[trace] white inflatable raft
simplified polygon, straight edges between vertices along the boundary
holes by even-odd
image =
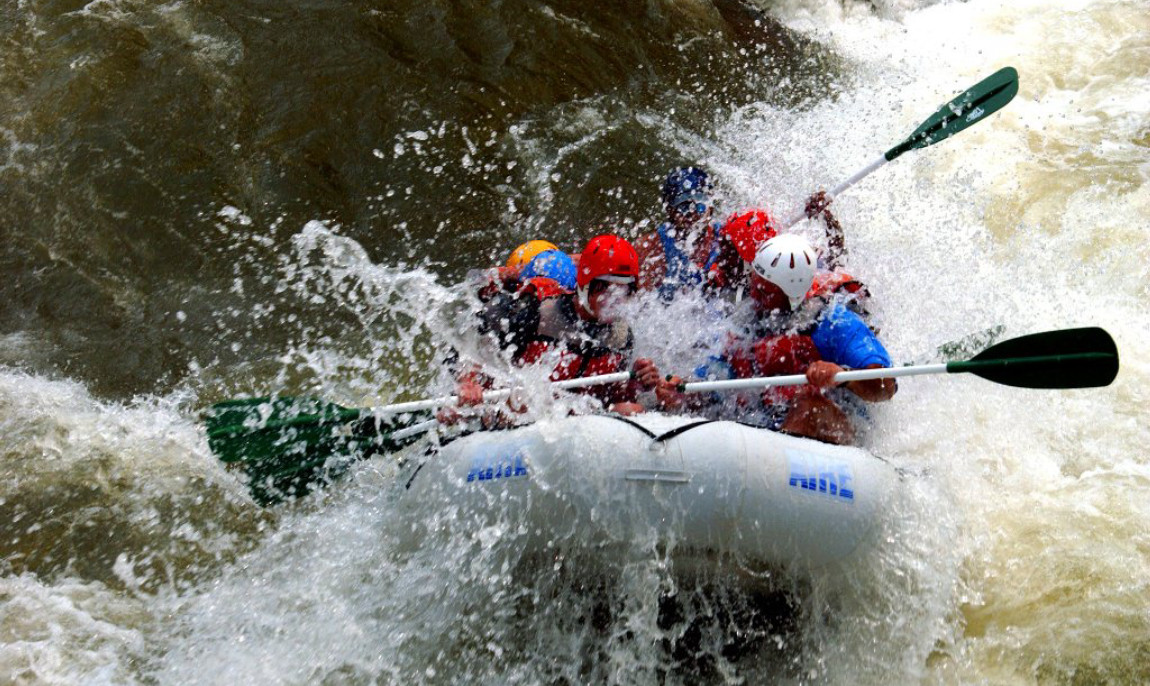
[[[449,508],[451,520],[479,532],[491,528],[518,533],[520,542],[542,553],[569,545],[607,549],[613,544],[656,539],[677,559],[732,554],[742,560],[776,566],[803,564],[813,567],[844,560],[866,545],[899,478],[890,464],[858,448],[834,446],[726,421],[649,414],[625,419],[608,416],[581,416],[541,422],[514,430],[471,434],[409,463],[400,476],[400,498],[408,504],[414,521],[429,507]]]

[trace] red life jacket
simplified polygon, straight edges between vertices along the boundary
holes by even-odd
[[[539,363],[548,354],[558,350],[557,360],[548,379],[557,381],[627,371],[628,357],[624,350],[615,350],[588,342],[577,346],[548,337],[535,335],[526,343],[515,362],[524,365]],[[630,383],[617,383],[584,388],[576,391],[597,397],[606,405],[617,402],[633,400],[636,392]],[[590,326],[574,312],[573,305],[568,301],[556,304],[562,308],[567,326],[583,328]],[[540,296],[539,303],[550,297],[569,297],[569,292],[561,289],[554,296]]]
[[[878,331],[870,322],[869,301],[872,296],[864,283],[845,272],[839,271],[819,272],[815,278],[811,288],[806,295],[806,299],[819,297],[828,301],[836,297],[851,310],[864,319],[877,335]]]
[[[534,277],[522,284],[517,293],[517,297],[530,299],[533,306],[538,309],[545,300],[565,295],[570,295],[571,291],[565,289],[555,280],[544,277]],[[525,332],[526,343],[521,351],[516,357],[516,361],[520,364],[533,364],[537,362],[549,351],[557,345],[557,341],[551,338],[539,335],[537,331]],[[538,326],[539,320],[536,316],[533,323]]]
[[[627,367],[627,358],[622,353],[606,351],[596,355],[583,355],[568,349],[559,353],[558,360],[549,377],[550,381],[558,381],[626,371]],[[538,360],[542,354],[552,348],[546,348],[534,359]],[[531,362],[524,359],[525,364]]]
[[[558,359],[548,379],[558,381],[596,375],[616,373],[627,369],[627,357],[623,352],[600,348],[589,351],[578,351],[567,347],[558,354]],[[546,355],[560,346],[560,342],[553,339],[540,337],[529,342],[522,353],[517,357],[517,362],[523,365],[534,364],[538,362]]]
[[[822,359],[813,340],[809,335],[790,334],[768,336],[755,340],[748,345],[734,340],[730,341],[725,356],[737,378],[804,374],[811,363]],[[812,392],[809,386],[784,386],[764,388],[762,399],[765,404],[782,404],[791,402],[802,394]]]
[[[521,284],[517,291],[521,297],[535,297],[541,302],[546,299],[572,293],[569,289],[565,289],[561,284],[553,279],[545,277],[532,277]]]
[[[839,293],[856,294],[863,298],[869,295],[865,285],[860,281],[847,273],[839,271],[830,272],[819,272],[816,276],[812,285],[806,296],[807,298],[818,297],[829,297]]]

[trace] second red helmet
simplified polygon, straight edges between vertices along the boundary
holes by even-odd
[[[605,234],[594,237],[589,241],[581,255],[578,266],[577,287],[584,288],[594,280],[599,279],[613,283],[634,283],[638,276],[639,263],[637,252],[629,242],[615,235]]]

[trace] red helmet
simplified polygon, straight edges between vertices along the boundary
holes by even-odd
[[[731,215],[723,226],[722,231],[732,243],[740,258],[747,262],[752,262],[759,246],[777,234],[774,219],[764,210],[752,210]]]
[[[594,280],[599,279],[614,283],[635,283],[639,268],[637,252],[629,242],[615,235],[604,234],[595,237],[589,241],[581,255],[578,265],[577,284],[580,289],[584,288]]]

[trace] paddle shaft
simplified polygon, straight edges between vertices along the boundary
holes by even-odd
[[[826,195],[826,200],[828,204],[836,197],[855,184],[888,162],[886,155],[884,154],[867,166],[830,191]],[[807,217],[805,211],[800,211],[787,219],[783,226],[784,229],[789,229]]]
[[[706,382],[687,383],[680,390],[685,393],[692,393],[760,388],[771,386],[801,385],[807,383],[806,375],[789,375]],[[837,383],[859,380],[942,373],[948,373],[948,363],[912,367],[868,369],[842,372],[834,377]],[[457,400],[457,396],[445,396],[438,398],[391,405],[368,410],[374,414],[391,414],[427,410],[453,403]],[[568,389],[608,383],[624,382],[630,379],[630,373],[625,372],[554,382],[551,386],[561,389]],[[433,419],[393,432],[392,438],[402,439],[429,431],[439,423]],[[501,389],[483,393],[484,403],[502,400],[509,396],[511,389]]]
[[[955,361],[937,364],[845,371],[835,375],[835,383],[932,374],[974,372],[999,368],[1038,365],[1050,365],[1092,361],[1107,357],[1100,352],[1066,354],[998,359]],[[802,385],[809,382],[804,374],[686,383],[681,390],[687,393],[748,389],[776,386]],[[457,396],[445,396],[426,400],[382,406],[364,412],[378,415],[405,413],[429,410],[455,403]],[[632,379],[629,371],[553,382],[551,387],[561,390],[624,382]],[[483,402],[493,402],[506,399],[513,389],[499,389],[483,393]]]
[[[455,404],[458,400],[457,396],[451,395],[423,400],[400,403],[370,408],[363,411],[364,414],[381,415],[411,413],[436,409],[441,407]],[[563,390],[581,388],[603,384],[626,382],[631,379],[631,372],[619,372],[610,374],[592,376],[554,382],[550,383],[553,389]],[[499,389],[485,392],[483,396],[483,402],[488,403],[504,400],[510,395],[513,389]]]
[[[680,387],[681,392],[690,393],[754,389],[770,387],[801,385],[809,383],[807,377],[803,374],[777,376],[687,383]],[[847,371],[837,374],[834,379],[836,383],[918,375],[947,373],[947,363],[894,368],[881,368]]]
[[[392,440],[403,440],[424,433],[433,429],[440,424],[437,418],[418,423],[406,428],[395,431],[391,435]]]
[[[905,140],[887,151],[879,158],[832,190],[827,195],[828,202],[887,162],[892,161],[910,150],[929,146],[942,141],[973,125],[1008,104],[1018,92],[1018,72],[1009,66],[991,75],[945,104],[929,117]],[[805,212],[801,212],[787,219],[784,228],[791,228],[805,217]]]
[[[833,378],[836,384],[874,379],[949,373],[979,372],[1014,367],[1067,365],[1077,362],[1090,362],[1107,359],[1110,355],[1097,352],[1078,353],[997,359],[956,361],[946,363],[890,368],[878,368],[840,372]],[[681,392],[688,393],[765,388],[769,387],[802,385],[808,383],[807,377],[801,374],[768,377],[687,383],[680,388]]]

